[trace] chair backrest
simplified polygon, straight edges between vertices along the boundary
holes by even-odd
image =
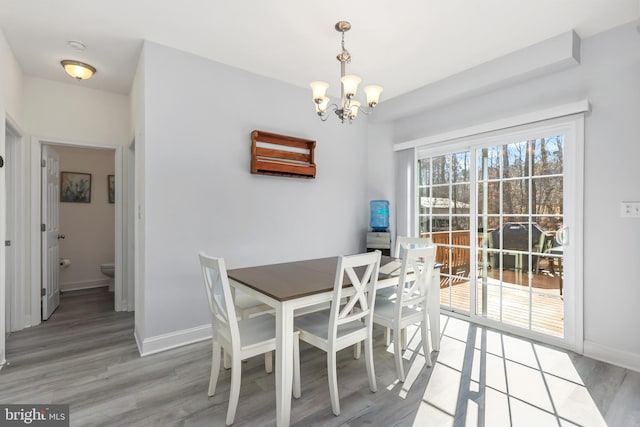
[[[436,246],[433,245],[425,247],[411,248],[407,250],[403,259],[398,286],[397,297],[397,309],[396,316],[398,321],[402,314],[402,307],[409,306],[417,306],[426,309],[426,300],[428,296],[429,286],[434,267],[436,252]]]
[[[405,253],[407,249],[418,247],[422,247],[431,246],[432,242],[431,238],[409,237],[401,236],[397,236],[396,239],[394,252],[393,256],[396,258],[403,258]]]
[[[329,340],[335,340],[339,325],[364,318],[366,325],[371,326],[381,255],[380,250],[368,253],[339,257],[334,286],[329,326]],[[345,304],[341,305],[345,274],[353,287],[354,294],[348,297]]]
[[[226,339],[231,340],[231,345],[235,347],[240,345],[238,323],[224,260],[223,258],[216,258],[208,256],[201,252],[199,256],[202,272],[212,318],[212,326],[214,334],[221,332],[226,335]]]

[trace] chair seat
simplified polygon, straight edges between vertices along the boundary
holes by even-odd
[[[313,335],[325,341],[328,341],[328,327],[330,319],[330,310],[322,310],[294,318],[295,328],[301,332]],[[338,326],[337,335],[337,340],[345,336],[358,331],[366,331],[366,326],[363,322],[357,321],[352,321]]]
[[[378,303],[379,299],[379,298],[390,299],[395,297],[396,291],[396,287],[388,287],[386,288],[377,289],[376,292],[376,304]]]
[[[245,318],[257,314],[264,314],[268,312],[274,312],[273,308],[250,296],[240,291],[235,291],[234,304],[237,310],[240,314],[242,318]]]
[[[252,346],[258,343],[263,343],[267,341],[273,341],[275,350],[275,317],[271,316],[261,316],[261,317],[245,319],[239,321],[238,324],[240,336],[241,347],[244,349]]]
[[[395,300],[390,300],[379,298],[376,301],[374,312],[374,322],[386,327],[392,327],[395,321],[397,308],[396,305]],[[405,325],[411,324],[421,320],[424,315],[423,311],[409,306],[405,306],[402,311],[401,318],[401,328]]]

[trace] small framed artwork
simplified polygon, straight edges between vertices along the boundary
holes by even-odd
[[[111,203],[115,203],[115,175],[108,175],[108,202]]]
[[[61,198],[61,202],[91,203],[91,174],[87,173],[67,172],[61,172],[61,186],[60,190]]]

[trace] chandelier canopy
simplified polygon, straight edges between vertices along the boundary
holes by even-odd
[[[342,33],[342,51],[336,57],[341,65],[341,98],[340,105],[336,104],[329,104],[330,100],[326,95],[329,84],[322,81],[315,81],[310,84],[313,94],[313,99],[317,113],[321,120],[326,121],[329,111],[333,110],[343,124],[346,120],[350,123],[355,119],[360,111],[368,115],[378,103],[380,95],[383,90],[382,86],[374,85],[365,86],[364,90],[367,101],[367,107],[362,106],[360,102],[355,99],[358,86],[361,82],[361,78],[355,75],[346,75],[346,64],[351,62],[351,54],[345,49],[344,42],[344,32],[351,30],[351,24],[346,21],[339,21],[335,26],[335,30]]]

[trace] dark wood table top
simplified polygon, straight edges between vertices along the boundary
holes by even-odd
[[[228,277],[268,296],[278,301],[283,301],[325,292],[332,291],[334,286],[338,257],[316,259],[282,263],[228,270]],[[381,256],[381,272],[378,280],[391,277],[396,270],[385,272],[383,266],[390,263],[394,259],[387,256]],[[352,286],[346,276],[344,286]]]

